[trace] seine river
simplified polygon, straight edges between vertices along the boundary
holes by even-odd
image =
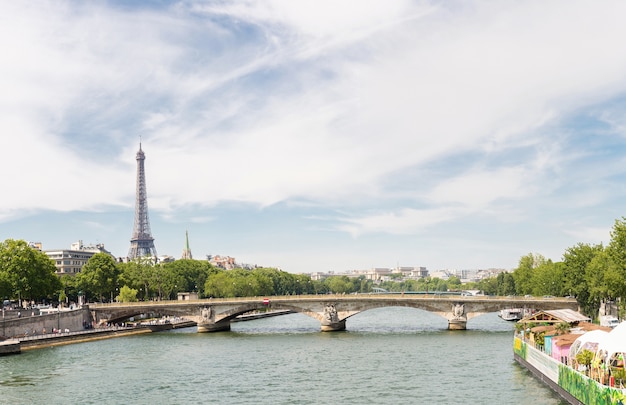
[[[195,334],[195,328],[125,337],[28,351],[16,356],[0,357],[0,403],[9,404],[255,404],[565,404],[550,390],[514,362],[512,352],[512,324],[501,320],[493,313],[469,320],[467,331],[447,331],[447,321],[428,312],[404,308],[383,308],[364,312],[347,320],[347,332],[319,333],[319,322],[300,314],[294,314],[252,321],[233,323],[231,332]]]

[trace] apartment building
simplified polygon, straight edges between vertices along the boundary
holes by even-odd
[[[67,275],[75,275],[80,272],[82,268],[92,256],[98,253],[106,253],[114,257],[111,253],[104,248],[104,244],[90,245],[83,245],[82,239],[70,245],[70,249],[50,250],[45,250],[44,252],[54,263],[57,270],[55,273],[60,276]]]

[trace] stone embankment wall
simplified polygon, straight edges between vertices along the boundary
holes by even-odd
[[[84,308],[68,311],[64,311],[43,315],[37,315],[31,316],[28,311],[22,311],[22,318],[0,319],[0,336],[9,338],[35,335],[42,334],[45,328],[46,333],[51,333],[53,329],[76,331],[84,330],[86,325],[91,325],[91,314],[87,306]]]

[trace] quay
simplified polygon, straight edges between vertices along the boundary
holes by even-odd
[[[97,324],[91,319],[91,314],[87,306],[72,310],[54,311],[47,313],[36,314],[19,318],[15,317],[8,319],[0,320],[0,355],[17,354],[25,350],[83,342],[171,329],[195,326],[195,322],[184,319],[163,320],[141,323],[119,323],[111,325]]]
[[[157,319],[141,322],[126,323],[122,326],[107,326],[103,325],[92,327],[93,323],[87,306],[79,309],[59,313],[43,314],[6,321],[2,321],[2,331],[11,337],[0,341],[0,356],[20,353],[26,350],[64,345],[131,335],[185,328],[198,326],[195,321],[177,317]],[[243,321],[287,314],[293,311],[271,311],[265,312],[240,315],[235,321]],[[46,330],[55,332],[46,334]]]
[[[22,337],[15,340],[20,343],[23,350],[27,350],[44,347],[56,346],[125,336],[176,329],[191,327],[196,326],[195,322],[182,319],[170,322],[155,321],[135,324],[127,326],[110,326],[71,332],[62,332]]]
[[[19,340],[11,339],[6,339],[8,340],[0,341],[0,356],[2,356],[21,353],[21,344]]]
[[[139,327],[120,327],[84,330],[80,331],[52,333],[29,336],[24,336],[0,341],[0,356],[18,354],[25,350],[63,345],[123,336],[151,332],[149,328],[144,325]]]
[[[92,329],[70,332],[52,333],[23,337],[16,339],[21,345],[21,350],[28,350],[46,347],[50,347],[90,341],[99,340],[116,337],[126,336],[145,333],[149,333],[152,331],[146,326],[140,326],[136,327],[116,327]]]

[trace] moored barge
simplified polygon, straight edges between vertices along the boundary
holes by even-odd
[[[570,404],[597,405],[621,404],[626,405],[626,376],[624,366],[624,354],[626,342],[621,333],[602,333],[590,331],[598,325],[587,324],[593,328],[585,329],[582,322],[572,326],[572,333],[564,332],[556,322],[551,325],[531,323],[525,318],[517,329],[514,339],[514,360],[527,369],[536,377],[550,387]],[[578,355],[581,351],[588,352],[588,360],[584,360]],[[584,339],[586,335],[597,337]],[[626,321],[622,329],[626,331]]]

